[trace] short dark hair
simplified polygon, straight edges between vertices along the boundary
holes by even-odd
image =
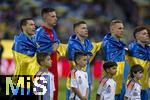
[[[112,67],[117,66],[117,63],[112,61],[108,61],[103,64],[103,68],[105,71],[106,73],[106,70]]]
[[[50,13],[48,12],[54,12],[56,10],[53,8],[43,8],[41,11],[41,15],[43,18],[44,14]]]
[[[133,78],[134,78],[133,72],[134,73],[136,74],[138,72],[143,72],[144,70],[142,66],[138,64],[136,64],[132,66],[130,70],[130,77]]]
[[[123,21],[118,19],[114,19],[116,20],[112,20],[110,24],[110,26],[112,26],[117,23],[123,23]]]
[[[20,27],[21,31],[23,31],[22,26],[25,26],[26,25],[28,20],[34,20],[31,18],[23,18],[20,22]]]
[[[134,30],[133,35],[136,40],[136,34],[141,31],[146,29],[148,31],[149,37],[150,35],[148,28],[144,26],[137,26]]]
[[[75,52],[74,56],[74,60],[76,64],[76,60],[83,56],[87,56],[87,54],[83,52]]]
[[[81,20],[82,21],[78,21],[73,24],[73,29],[74,29],[81,24],[86,24],[86,22]]]
[[[41,62],[45,60],[46,57],[50,55],[49,53],[41,52],[42,53],[37,53],[37,61],[40,66],[41,64]]]

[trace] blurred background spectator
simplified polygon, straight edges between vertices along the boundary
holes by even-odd
[[[38,27],[42,23],[42,19],[39,17],[40,15],[41,8],[46,7],[54,7],[57,11],[58,13],[59,23],[57,27],[58,34],[60,39],[61,39],[62,43],[66,43],[67,42],[69,37],[73,32],[73,30],[72,25],[75,20],[79,19],[83,19],[88,22],[89,30],[89,34],[90,38],[94,41],[101,41],[108,30],[110,21],[113,19],[118,18],[123,20],[126,26],[125,27],[125,41],[127,44],[130,40],[131,42],[132,34],[132,29],[137,25],[141,24],[145,24],[150,25],[150,0],[0,0],[0,38],[5,39],[13,39],[14,35],[20,30],[18,30],[19,20],[25,17],[32,17],[36,20],[36,24]]]

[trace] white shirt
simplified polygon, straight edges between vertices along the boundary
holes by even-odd
[[[39,84],[46,86],[47,91],[46,92],[43,96],[43,100],[53,100],[54,93],[55,89],[54,79],[54,75],[51,73],[47,71],[43,72],[45,71],[39,71],[37,74],[38,77],[44,77],[44,79],[39,81],[38,85]],[[33,92],[37,95],[41,90],[37,87],[35,87],[36,89],[37,90]],[[42,83],[45,81],[47,83]],[[35,83],[35,78],[34,81]],[[40,96],[39,97],[40,99]]]
[[[133,80],[131,80],[127,83],[125,96],[128,97],[128,100],[141,100],[141,85],[139,83],[132,79]]]
[[[53,74],[49,72],[49,74],[48,74],[50,77],[50,97],[51,99],[49,100],[53,100],[53,99],[55,88],[54,79],[54,75]],[[49,84],[48,83],[48,85],[49,85]]]
[[[115,95],[116,83],[112,78],[104,77],[100,82],[99,87],[97,91],[97,94],[100,95],[100,100],[114,100],[115,99]]]
[[[89,86],[88,85],[88,77],[87,72],[85,72],[81,70],[75,69],[74,68],[71,72],[71,82],[70,87],[78,88],[80,92],[82,95],[83,96],[87,95],[86,94],[86,90],[87,90]],[[75,98],[75,100],[80,100],[80,99],[71,89],[70,99]]]

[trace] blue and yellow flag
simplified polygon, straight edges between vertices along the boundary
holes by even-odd
[[[88,81],[90,85],[92,82],[90,68],[90,63],[98,51],[100,50],[101,46],[101,42],[97,43],[92,43],[89,39],[85,39],[84,43],[81,42],[79,38],[75,35],[72,35],[69,40],[68,43],[67,51],[68,57],[71,63],[71,65],[72,69],[75,65],[74,60],[74,56],[75,52],[83,52],[87,53],[90,57],[89,61],[88,62],[86,68],[85,66],[83,70],[86,71],[87,71],[88,75]],[[67,81],[67,85],[66,83],[68,90],[69,88],[69,84],[70,86],[69,82],[70,82],[68,77]]]
[[[13,47],[12,47],[14,62],[15,60],[15,70],[14,75],[35,75],[39,69],[39,66],[36,60],[36,54],[35,56],[36,48],[36,44],[34,42],[33,38],[28,36],[27,35],[23,33],[19,33],[16,37],[15,35]]]
[[[144,69],[144,73],[142,74],[144,74],[141,80],[140,81],[142,85],[142,89],[145,89],[149,87],[148,83],[149,85],[148,79],[149,77],[148,76],[150,64],[150,46],[146,45],[144,46],[146,47],[141,46],[140,44],[136,42],[131,42],[133,43],[129,44],[128,50],[129,48],[129,54],[127,58],[128,58],[129,63],[131,66],[135,64],[140,64]]]
[[[75,35],[73,35],[69,38],[68,45],[68,49],[67,47],[68,51],[67,49],[68,53],[68,57],[70,61],[74,61],[74,56],[76,52],[82,52],[86,53],[90,56],[92,56],[91,49],[92,51],[93,47],[92,43],[89,39],[85,39],[84,43],[81,42],[79,38]],[[91,76],[90,72],[91,74],[90,69],[90,64],[88,60],[87,65],[85,68],[88,74],[88,79],[90,85],[91,83]]]
[[[44,27],[39,27],[36,31],[35,39],[37,46],[37,53],[41,52],[52,53],[53,51],[53,47],[52,47],[54,43],[60,43],[60,40],[58,39],[56,31],[53,29],[47,29],[47,28],[43,26]],[[53,35],[52,37],[49,33],[53,34]]]

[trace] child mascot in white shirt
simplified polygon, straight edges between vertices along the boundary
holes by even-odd
[[[113,78],[114,74],[115,75],[117,71],[117,64],[116,62],[108,61],[109,62],[105,62],[103,65],[103,69],[105,70],[106,74],[107,75],[103,77],[100,81],[99,86],[97,92],[96,100],[115,100],[115,93],[116,87],[116,83]]]
[[[142,88],[140,82],[139,82],[143,75],[143,71],[144,71],[143,67],[141,65],[135,64],[137,65],[133,65],[130,70],[130,74],[129,79],[126,85],[126,92],[124,98],[124,100],[141,100],[141,90]]]
[[[88,100],[88,87],[89,89],[88,82],[88,77],[87,72],[83,71],[82,69],[87,63],[87,58],[88,60],[87,56],[88,55],[82,52],[76,52],[75,55],[74,60],[76,64],[76,66],[71,72],[71,79],[70,83],[71,81],[70,85],[71,89],[70,100]]]

